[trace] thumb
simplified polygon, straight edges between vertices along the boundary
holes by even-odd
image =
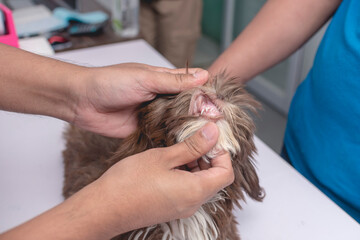
[[[176,70],[171,70],[167,72],[163,71],[155,72],[151,86],[151,92],[159,94],[172,94],[181,92],[181,91],[202,85],[207,81],[209,77],[209,73],[205,70],[199,69],[189,69],[189,73],[187,74],[179,70],[175,71]]]
[[[204,155],[212,149],[215,145],[217,141],[219,133],[218,129],[216,124],[212,122],[208,122],[204,127],[199,130],[192,136],[188,138],[183,142],[177,144],[167,148],[167,153],[168,155],[166,159],[171,159],[170,166],[172,168],[178,167],[186,164],[198,159]]]

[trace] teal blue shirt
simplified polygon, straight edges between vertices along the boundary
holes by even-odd
[[[284,141],[290,160],[294,167],[335,202],[360,223],[360,0],[344,0],[336,12],[326,32],[317,52],[313,66],[304,82],[298,88],[290,108],[287,127]]]

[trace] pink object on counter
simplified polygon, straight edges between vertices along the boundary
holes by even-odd
[[[5,18],[5,24],[6,34],[4,35],[0,35],[0,43],[3,43],[11,46],[18,47],[19,47],[18,39],[14,23],[12,15],[12,13],[7,7],[2,4],[0,4],[0,9],[3,13]]]

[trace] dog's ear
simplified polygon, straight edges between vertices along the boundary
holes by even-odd
[[[241,208],[239,199],[245,201],[245,194],[255,200],[260,201],[265,197],[264,189],[259,186],[259,180],[254,166],[250,157],[248,158],[243,158],[239,155],[237,155],[232,157],[235,178],[234,182],[229,186],[225,189],[227,194],[231,200],[234,204]]]
[[[253,199],[259,201],[260,201],[264,198],[265,194],[263,189],[259,184],[259,179],[255,168],[251,159],[247,159],[244,161],[240,161],[237,171],[239,172],[238,176],[240,185],[243,191]]]
[[[173,96],[162,96],[156,99],[150,103],[145,105],[139,110],[138,117],[139,121],[138,125],[141,132],[144,136],[141,136],[146,138],[153,143],[153,147],[159,147],[164,146],[164,142],[166,133],[164,132],[166,128],[165,120],[168,118],[167,113],[169,110],[172,102]]]
[[[107,161],[107,165],[111,166],[122,159],[127,157],[144,151],[151,148],[165,146],[165,128],[164,124],[165,114],[168,108],[169,103],[168,98],[163,96],[162,98],[158,98],[150,102],[143,104],[138,110],[138,127],[134,133],[123,139],[119,147]]]
[[[141,133],[140,129],[137,129],[136,131],[124,139],[122,139],[121,143],[115,152],[113,152],[111,157],[105,160],[106,164],[107,164],[108,168],[110,167],[119,161],[125,158],[130,156],[144,151],[150,148],[149,145],[151,144],[149,140],[142,134]]]

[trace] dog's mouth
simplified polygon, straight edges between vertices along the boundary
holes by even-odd
[[[215,94],[211,94],[203,92],[204,91],[199,90],[193,94],[192,98],[190,103],[189,114],[193,116],[197,116],[208,119],[215,122],[223,118],[223,115],[220,109],[219,102],[219,100],[217,99]]]

